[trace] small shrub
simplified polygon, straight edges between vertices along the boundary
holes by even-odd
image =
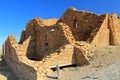
[[[75,71],[79,71],[80,69],[80,67],[76,67],[75,70]]]
[[[120,48],[120,44],[116,44],[117,48]]]

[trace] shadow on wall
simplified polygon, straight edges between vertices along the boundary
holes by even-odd
[[[66,23],[71,29],[73,35],[77,42],[78,41],[87,41],[87,39],[91,37],[92,33],[96,33],[93,31],[96,31],[97,32],[103,22],[103,21],[105,17],[104,15],[99,16],[99,15],[88,12],[81,11],[77,11],[71,8],[69,9],[65,12],[63,16],[59,21],[60,22]]]
[[[1,58],[0,65],[0,80],[19,80],[11,70],[7,65],[5,61],[2,59]]]
[[[28,48],[26,54],[27,58],[31,59],[32,60],[38,60],[38,61],[43,59],[44,57],[48,56],[52,53],[54,52],[62,46],[69,43],[69,39],[68,41],[67,36],[69,36],[64,34],[66,33],[68,34],[66,30],[64,30],[64,28],[68,28],[68,26],[63,26],[59,24],[55,25],[47,27],[43,27],[37,26],[35,27],[35,31],[34,31],[36,34],[30,36],[31,38],[28,44]],[[26,35],[28,31],[26,29]]]
[[[4,59],[7,64],[16,75],[20,80],[37,80],[37,75],[35,70],[33,69],[35,68],[31,68],[33,67],[27,65],[24,63],[20,61],[19,60],[18,56],[22,55],[20,54],[18,54],[14,48],[12,48],[14,47],[10,45],[6,45],[4,56]],[[20,56],[23,57],[25,56]]]
[[[38,60],[38,56],[36,50],[36,45],[35,38],[36,37],[32,36],[30,37],[30,41],[29,41],[27,50],[26,55],[27,58],[33,60]]]

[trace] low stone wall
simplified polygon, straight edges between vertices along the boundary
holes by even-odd
[[[58,63],[61,65],[70,65],[71,63],[71,65],[76,63],[75,58],[74,50],[74,46],[70,44],[67,44],[65,45],[59,49],[55,52],[43,59],[44,65],[49,67],[57,65],[55,64]]]
[[[27,46],[30,40],[30,38],[26,40],[23,44],[18,44],[16,41],[15,37],[13,35],[9,36],[5,43],[3,47],[4,54],[4,58],[7,63],[9,66],[17,76],[20,80],[47,80],[46,77],[46,73],[47,75],[52,74],[52,70],[49,68],[52,66],[56,66],[56,63],[59,63],[60,65],[73,64],[81,65],[82,63],[82,65],[86,63],[88,63],[89,59],[89,51],[90,47],[87,43],[83,42],[80,43],[76,42],[78,43],[67,44],[59,48],[59,49],[52,53],[48,56],[47,56],[41,61],[37,61],[31,60],[26,57]],[[75,50],[75,46],[77,46],[77,55],[75,51]],[[86,58],[86,61],[80,61],[84,59],[85,60]],[[82,54],[82,56],[79,56],[79,54]],[[86,44],[87,46],[85,46]],[[80,58],[81,60],[79,60]]]
[[[18,46],[18,45],[16,41],[14,36],[9,36],[5,43],[3,48],[4,52],[4,57],[3,57],[5,61],[6,61],[8,65],[17,76],[20,80],[37,80],[36,77],[37,79],[36,72],[33,67],[28,65],[21,61],[20,60],[20,56],[18,52],[20,51],[18,50],[17,52]]]

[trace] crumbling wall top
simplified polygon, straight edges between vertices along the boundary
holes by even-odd
[[[28,24],[26,25],[31,25],[31,23],[36,23],[40,25],[42,27],[46,26],[50,26],[56,24],[56,23],[58,19],[54,18],[50,19],[45,20],[47,19],[37,18],[33,18],[35,19],[30,20]]]
[[[13,35],[9,35],[7,41],[8,43],[9,41],[10,45],[15,47],[16,45],[17,47],[17,43],[18,44],[15,36]]]

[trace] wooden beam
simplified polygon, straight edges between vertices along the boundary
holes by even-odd
[[[69,66],[70,65],[75,65],[73,63],[69,63],[67,64],[59,64],[59,67]],[[56,68],[56,65],[52,65],[54,66],[50,66],[49,68]]]

